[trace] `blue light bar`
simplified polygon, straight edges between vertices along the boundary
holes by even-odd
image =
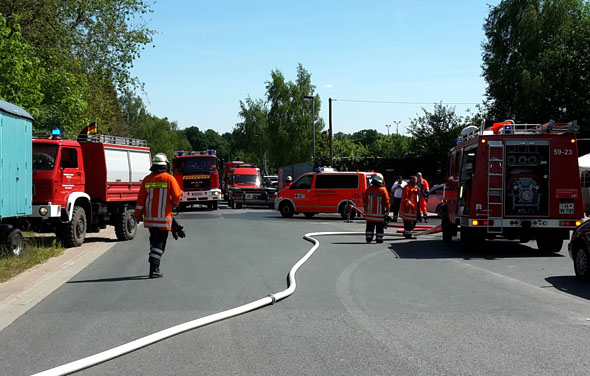
[[[61,134],[61,133],[60,129],[58,129],[56,128],[52,130],[51,135],[54,136],[60,136]]]

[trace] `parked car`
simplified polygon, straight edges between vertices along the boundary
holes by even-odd
[[[573,233],[570,241],[568,247],[569,254],[573,261],[576,277],[583,280],[590,280],[590,254],[589,250],[590,236],[590,221],[586,221],[576,228]]]
[[[441,218],[441,207],[444,189],[444,184],[438,184],[431,187],[429,192],[429,196],[427,204],[427,211],[431,213],[436,213]]]

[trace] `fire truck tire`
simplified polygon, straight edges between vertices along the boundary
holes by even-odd
[[[454,235],[455,235],[456,231],[454,228],[456,226],[448,221],[444,221],[444,219],[441,224],[442,230],[442,237],[444,242],[451,242]]]
[[[542,252],[549,253],[555,253],[560,252],[563,244],[563,239],[554,237],[544,236],[540,238],[538,237],[536,241],[538,249]]]
[[[133,215],[133,211],[127,209],[125,212],[119,215],[116,219],[114,226],[117,239],[122,241],[131,240],[135,237],[137,230],[137,223]]]
[[[291,203],[287,202],[283,202],[279,207],[279,210],[283,218],[289,218],[291,217],[295,214],[294,209]]]
[[[23,249],[24,243],[24,239],[22,234],[19,229],[13,229],[8,235],[5,240],[5,246],[7,251],[13,256],[19,256]]]
[[[64,246],[68,248],[81,246],[84,242],[87,228],[87,220],[84,208],[79,206],[75,206],[73,211],[72,220],[66,223],[62,223],[60,226],[58,235]]]
[[[179,213],[186,210],[187,206],[187,204],[185,203],[180,203],[178,207],[178,211]]]
[[[218,210],[219,206],[218,205],[218,201],[214,201],[212,205],[212,209],[214,210]]]
[[[243,204],[241,203],[235,203],[236,210],[237,209],[242,209]]]
[[[582,244],[577,244],[573,250],[572,255],[576,277],[582,280],[590,281],[590,253],[586,245]]]
[[[314,217],[316,213],[314,212],[305,212],[303,213],[306,218],[310,218]]]

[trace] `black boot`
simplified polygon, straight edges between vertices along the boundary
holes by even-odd
[[[150,267],[149,278],[159,278],[163,277],[163,275],[159,269],[159,266],[154,264],[150,263]]]
[[[424,223],[428,223],[427,217],[427,213],[424,213],[423,215]]]

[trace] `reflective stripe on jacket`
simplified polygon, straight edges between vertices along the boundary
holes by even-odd
[[[182,196],[182,192],[176,180],[169,174],[164,171],[159,173],[152,173],[144,178],[138,197],[135,213],[135,216],[143,215],[144,223],[145,228],[154,227],[166,230],[171,230],[172,225],[173,207],[177,206]]]
[[[384,223],[384,216],[390,204],[389,197],[388,193],[386,188],[371,185],[365,192],[363,200],[365,205],[365,219],[370,222]]]
[[[400,210],[400,216],[403,220],[413,222],[417,221],[418,202],[419,188],[410,184],[409,184],[403,189]]]

